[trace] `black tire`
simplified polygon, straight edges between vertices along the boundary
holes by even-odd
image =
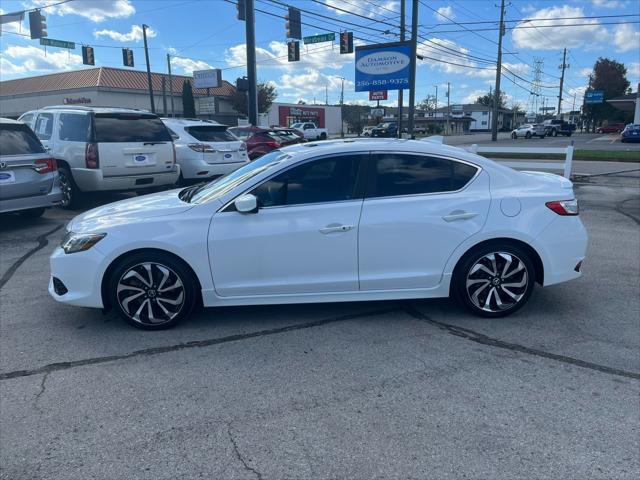
[[[558,133],[557,130],[553,130],[552,135],[553,133],[553,137],[557,137]]]
[[[511,135],[511,139],[515,140],[517,139],[517,135],[516,133],[512,133]]]
[[[63,194],[63,198],[59,205],[63,208],[71,210],[79,208],[82,201],[82,194],[74,180],[69,168],[65,166],[60,166],[58,169],[60,184],[60,188]]]
[[[322,140],[326,140],[327,138],[327,134],[325,133],[321,133],[320,138]]]
[[[530,139],[532,136],[533,135],[529,132],[526,132],[525,137],[526,139]]]
[[[528,253],[523,249],[514,245],[496,242],[492,244],[488,244],[473,250],[464,256],[459,262],[454,272],[452,288],[453,296],[473,313],[479,316],[491,318],[501,317],[512,314],[524,306],[531,296],[535,282],[535,270],[533,262]],[[487,265],[487,271],[477,269],[476,265]],[[492,261],[488,259],[492,254],[496,264],[494,269]],[[498,274],[493,276],[489,269]],[[514,286],[524,282],[524,286]],[[509,257],[512,262],[507,266]],[[521,265],[523,270],[518,270]]]
[[[25,210],[19,212],[19,215],[24,218],[37,218],[41,217],[44,213],[45,212],[45,208],[43,207],[41,208],[37,208]]]
[[[137,328],[147,330],[158,330],[171,328],[190,315],[198,302],[197,283],[192,272],[185,263],[171,255],[158,252],[139,252],[126,257],[112,270],[106,285],[109,303],[125,321]],[[146,282],[139,281],[140,275],[145,275]],[[162,279],[168,270],[168,275],[164,282]],[[165,291],[161,290],[160,285],[165,285]],[[131,296],[126,292],[135,292]],[[169,287],[180,286],[166,289],[167,283]],[[134,298],[139,293],[143,294]],[[145,267],[149,265],[150,270]]]

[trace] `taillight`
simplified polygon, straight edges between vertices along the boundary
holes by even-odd
[[[563,216],[571,216],[579,214],[578,202],[576,198],[571,200],[554,201],[546,202],[546,206],[557,214]]]
[[[87,143],[85,151],[85,162],[86,168],[91,169],[99,169],[99,160],[98,145],[95,143]]]
[[[205,144],[195,143],[191,143],[193,144],[188,144],[188,147],[193,150],[197,152],[204,153],[212,153],[216,151],[211,145]]]
[[[51,158],[45,159],[39,159],[34,162],[34,170],[40,174],[44,174],[53,172],[57,170],[57,163],[55,159]]]
[[[269,147],[276,149],[280,147],[280,145],[277,141],[273,140],[268,140],[263,143]]]

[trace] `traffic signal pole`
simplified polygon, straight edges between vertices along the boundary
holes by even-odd
[[[397,134],[400,139],[402,136],[402,131],[403,109],[403,91],[401,88],[398,92],[398,130]],[[405,31],[406,27],[405,23],[406,11],[406,0],[400,0],[400,8],[401,12],[400,21],[400,41],[405,41]],[[378,104],[379,107],[379,101]]]
[[[416,84],[417,45],[418,21],[418,0],[413,0],[412,5],[412,19],[411,42],[411,50],[412,52],[410,66],[410,85],[409,100],[408,123],[408,133],[410,138],[415,138],[413,131],[414,127],[415,100]]]
[[[249,123],[256,127],[258,123],[258,110],[257,87],[256,55],[255,32],[255,23],[254,0],[246,0],[245,5],[246,48],[247,64],[247,75],[249,84],[248,97],[248,111]]]
[[[151,109],[151,113],[155,113],[155,107],[152,86],[152,81],[151,77],[149,56],[148,49],[146,30],[148,27],[145,23],[142,26],[146,62],[147,74],[148,86]]]

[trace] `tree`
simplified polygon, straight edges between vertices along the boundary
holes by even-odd
[[[611,106],[611,105],[605,101],[625,94],[630,84],[626,77],[627,70],[624,64],[605,58],[600,57],[594,65],[593,70],[589,77],[589,83],[586,92],[595,91],[604,91],[604,101],[600,104],[584,104],[584,110],[585,116],[590,122],[595,131],[596,125],[604,120],[625,120],[628,114]]]
[[[262,82],[257,84],[258,102],[258,112],[263,113],[267,112],[275,99],[277,98],[277,94],[275,86],[269,83]],[[232,97],[232,105],[234,109],[237,112],[244,115],[248,115],[247,92],[236,90]]]
[[[347,125],[350,132],[360,134],[364,126],[368,125],[368,115],[370,111],[370,107],[359,105],[349,105],[345,104],[342,108],[342,114],[343,120]]]
[[[434,111],[436,108],[436,97],[433,95],[427,95],[419,104],[418,102],[417,108],[422,110],[429,111]]]
[[[184,116],[188,118],[193,118],[196,116],[195,107],[195,103],[191,84],[187,79],[183,83],[182,95],[183,111]]]
[[[491,107],[493,106],[495,97],[495,91],[490,92],[477,98],[475,103]],[[506,108],[506,97],[505,93],[501,90],[498,107],[501,108]]]

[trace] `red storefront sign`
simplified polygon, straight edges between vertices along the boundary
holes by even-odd
[[[294,123],[303,122],[314,122],[318,128],[325,128],[325,110],[322,108],[303,106],[279,106],[279,126],[289,126]]]
[[[383,91],[369,91],[369,100],[372,101],[383,100],[387,100],[387,91],[385,90]]]

